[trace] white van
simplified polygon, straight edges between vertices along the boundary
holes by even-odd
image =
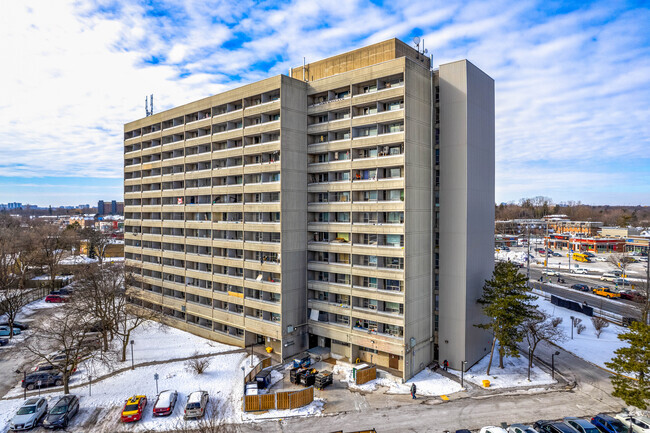
[[[620,277],[616,273],[610,272],[606,273],[603,273],[601,277],[600,278],[601,281],[613,281]]]

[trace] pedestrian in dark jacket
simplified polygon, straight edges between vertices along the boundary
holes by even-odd
[[[445,371],[448,371],[448,361],[446,360],[444,360],[443,365]]]
[[[412,399],[416,399],[416,387],[415,383],[413,383],[410,389],[411,395],[412,395]]]

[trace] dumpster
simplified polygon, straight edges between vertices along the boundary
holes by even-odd
[[[294,358],[293,362],[293,366],[294,368],[303,367],[307,367],[311,365],[311,359],[308,355],[304,357],[300,358]]]
[[[261,370],[255,377],[257,384],[257,388],[260,389],[267,389],[271,382],[271,370]]]

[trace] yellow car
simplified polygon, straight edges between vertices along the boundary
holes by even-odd
[[[597,295],[609,298],[619,298],[621,297],[620,293],[614,291],[609,288],[605,287],[601,287],[599,288],[593,289],[593,293]]]
[[[130,422],[134,422],[140,420],[142,417],[144,409],[147,403],[147,398],[143,395],[137,395],[132,397],[131,397],[126,401],[125,405],[121,414],[121,421],[125,423]]]

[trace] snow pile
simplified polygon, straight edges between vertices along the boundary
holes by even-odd
[[[251,412],[243,413],[242,419],[245,421],[262,421],[266,419],[284,418],[291,417],[301,417],[321,415],[325,401],[323,399],[316,398],[308,405],[298,408],[292,410],[288,409],[284,410],[270,410],[263,413],[257,413]]]
[[[525,263],[526,259],[527,253],[523,252],[510,251],[506,251],[500,250],[502,251],[495,252],[495,260],[515,262],[516,263]]]
[[[84,255],[79,255],[77,256],[71,256],[61,259],[59,263],[61,265],[78,265],[96,263],[99,261],[95,258],[90,258]]]
[[[449,394],[461,391],[462,389],[458,383],[430,370],[432,369],[427,368],[422,371],[405,383],[401,383],[401,378],[396,377],[388,373],[381,371],[381,377],[361,385],[356,385],[355,381],[352,374],[352,368],[342,365],[337,364],[333,369],[334,374],[342,374],[344,377],[341,382],[347,383],[349,388],[360,391],[371,392],[376,390],[378,386],[388,388],[386,394],[410,394],[410,387],[415,382],[418,395],[431,396],[436,396]]]
[[[613,356],[615,350],[626,345],[618,339],[618,335],[625,332],[625,328],[611,323],[602,332],[599,339],[596,337],[591,318],[583,314],[556,306],[542,298],[538,298],[535,302],[541,310],[554,317],[561,317],[563,320],[559,326],[564,332],[567,338],[565,341],[557,343],[560,347],[589,362],[605,368],[605,362],[610,361]],[[571,316],[581,318],[581,324],[587,328],[579,335],[575,327],[573,330],[573,339],[571,339]]]
[[[490,388],[496,389],[545,385],[552,384],[556,382],[552,377],[533,364],[531,370],[530,381],[527,380],[527,358],[526,354],[522,354],[519,358],[504,357],[504,369],[498,368],[498,346],[495,350],[489,377],[486,373],[489,361],[489,354],[484,357],[468,371],[464,375],[464,380],[480,386],[483,386],[483,380],[490,380]],[[461,376],[461,371],[449,370],[449,372],[459,377]]]

